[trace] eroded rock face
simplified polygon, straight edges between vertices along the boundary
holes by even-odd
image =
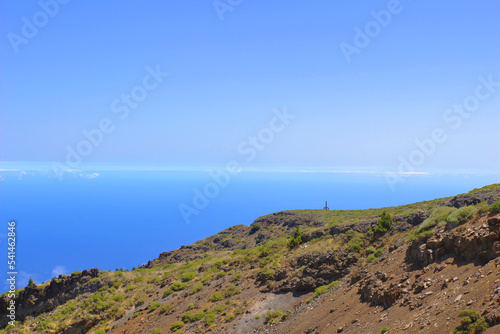
[[[73,299],[79,295],[88,292],[94,292],[102,287],[102,282],[98,281],[94,282],[89,282],[94,278],[99,277],[99,269],[95,269],[85,270],[81,273],[68,275],[61,275],[51,281],[49,285],[40,289],[36,285],[28,286],[16,296],[16,320],[22,321],[27,315],[35,316],[42,313],[51,311],[59,305],[64,303],[69,300]],[[10,300],[6,295],[0,296],[0,326],[6,325],[8,320],[7,316],[7,310]]]
[[[277,270],[272,277],[266,278],[261,276],[257,279],[264,282],[268,279],[272,279],[273,283],[271,290],[280,292],[291,291],[313,291],[317,286],[325,285],[344,276],[349,272],[351,265],[355,264],[358,260],[355,254],[342,251],[335,251],[329,250],[327,251],[301,255],[292,260],[288,268]]]
[[[489,205],[496,201],[496,200],[500,199],[500,194],[493,195],[490,191],[486,190],[482,190],[477,192],[473,194],[467,194],[456,196],[451,199],[445,203],[445,205],[457,208],[470,205],[475,205],[484,201],[488,201]]]
[[[270,215],[264,216],[257,219],[254,223],[260,223],[263,227],[276,226],[281,226],[289,228],[287,229],[294,228],[299,225],[319,227],[324,225],[324,223],[315,220],[308,217],[303,217],[292,212],[284,211],[280,211],[282,212],[277,212]]]
[[[402,295],[403,291],[400,284],[398,285],[393,283],[389,284],[384,284],[386,277],[384,273],[378,274],[369,276],[360,281],[360,285],[358,293],[361,295],[361,300],[364,302],[369,302],[373,306],[383,306],[384,308],[388,308],[398,301]]]
[[[498,216],[486,217],[473,224],[467,224],[448,232],[441,230],[432,236],[422,237],[412,241],[407,250],[406,257],[406,261],[415,263],[426,266],[448,255],[469,261],[476,260],[484,263],[499,256],[500,256],[500,241],[499,237],[500,217]]]

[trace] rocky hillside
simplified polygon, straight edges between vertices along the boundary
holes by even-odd
[[[6,311],[9,301],[5,294],[0,297],[1,333],[237,333],[380,333],[387,329],[387,333],[454,333],[500,333],[500,183],[453,197],[388,208],[361,210],[297,210],[280,212],[261,217],[249,226],[235,226],[193,244],[162,254],[142,267],[131,270],[109,272],[93,269],[58,277],[43,284],[29,286],[16,292],[17,321],[9,326]]]

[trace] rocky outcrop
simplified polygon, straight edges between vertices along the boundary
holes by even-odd
[[[273,283],[267,286],[274,292],[298,291],[311,291],[319,286],[328,284],[335,280],[337,280],[349,273],[350,267],[359,260],[355,254],[342,251],[335,251],[329,250],[322,252],[317,252],[301,255],[297,257],[284,269],[276,270],[274,274],[270,277],[259,276],[257,279],[264,282],[269,280]]]
[[[281,211],[268,215],[258,218],[254,223],[261,224],[262,227],[277,226],[281,226],[289,228],[289,229],[299,225],[304,226],[310,226],[319,227],[324,225],[324,223],[320,221],[314,219],[308,216],[299,215],[293,212],[287,211]]]
[[[362,233],[365,233],[379,223],[377,218],[372,220],[359,222],[357,223],[347,224],[336,226],[331,228],[329,232],[332,235],[336,235],[345,233],[351,230]],[[418,211],[408,215],[401,215],[393,217],[393,222],[399,222],[401,226],[409,226],[409,228],[403,228],[403,230],[408,230],[411,226],[415,226],[421,224],[425,219],[429,217],[429,211]]]
[[[407,250],[406,257],[406,261],[424,266],[439,260],[448,255],[453,257],[457,257],[461,260],[486,262],[500,256],[500,241],[499,237],[500,215],[484,217],[474,223],[469,223],[447,232],[442,229],[438,230],[435,235],[429,235],[417,238],[411,242]]]
[[[370,275],[362,280],[360,282],[360,286],[358,292],[361,296],[361,301],[365,302],[369,302],[371,306],[382,306],[385,308],[389,308],[400,298],[403,293],[403,291],[400,284],[397,285],[393,283],[387,285],[383,283],[387,280],[387,275],[382,272],[378,272],[374,275]]]
[[[412,226],[416,226],[419,225],[426,219],[431,215],[428,211],[421,210],[408,215],[400,216],[396,216],[392,219],[396,222],[399,222],[408,224]]]
[[[444,205],[447,206],[458,208],[465,206],[471,205],[475,205],[484,201],[487,201],[489,205],[496,201],[500,199],[500,194],[497,192],[493,192],[489,190],[481,190],[471,194],[464,194],[456,196],[447,201]]]
[[[15,299],[16,309],[16,320],[24,320],[26,316],[36,316],[42,313],[51,311],[57,306],[77,297],[78,295],[89,292],[95,292],[104,285],[100,280],[91,281],[99,276],[99,269],[95,269],[85,270],[80,273],[74,273],[70,275],[61,275],[57,278],[54,278],[47,286],[40,288],[36,285],[27,286]],[[4,326],[8,323],[7,310],[10,300],[5,294],[0,297],[0,326]]]

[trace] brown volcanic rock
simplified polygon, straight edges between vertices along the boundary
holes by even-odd
[[[499,236],[500,218],[498,214],[497,216],[483,217],[476,224],[470,223],[466,224],[448,232],[441,230],[437,231],[435,235],[431,236],[423,236],[412,241],[408,247],[406,256],[407,262],[411,262],[426,266],[441,259],[446,255],[468,261],[475,260],[486,262],[500,256],[500,243]]]
[[[345,251],[335,251],[330,250],[322,252],[316,252],[309,254],[304,254],[297,257],[284,269],[276,270],[273,279],[276,283],[270,290],[283,292],[290,291],[310,291],[321,285],[325,285],[344,276],[350,272],[350,267],[358,261],[357,255],[353,253],[349,253]],[[303,268],[296,277],[292,275],[295,269]],[[259,277],[260,281],[266,281]]]
[[[42,313],[49,312],[59,305],[84,293],[97,291],[102,285],[101,281],[91,282],[89,281],[99,276],[99,269],[95,269],[85,270],[81,273],[68,275],[60,275],[57,279],[55,278],[51,281],[49,285],[40,289],[35,285],[28,286],[18,294],[15,300],[17,306],[16,311],[16,320],[22,321],[27,316],[36,316]],[[8,320],[7,316],[7,310],[10,300],[5,294],[0,297],[0,326],[6,325]]]
[[[359,293],[363,302],[369,302],[371,306],[383,306],[384,308],[388,308],[392,306],[402,295],[403,291],[401,287],[393,283],[384,285],[382,280],[375,276],[369,276],[360,282]]]

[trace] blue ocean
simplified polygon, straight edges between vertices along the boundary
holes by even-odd
[[[7,223],[12,220],[16,221],[16,269],[18,273],[17,288],[24,287],[31,276],[37,284],[46,281],[57,275],[95,267],[105,270],[130,269],[157,257],[160,253],[189,244],[236,224],[250,224],[260,216],[279,211],[297,209],[322,209],[326,200],[331,209],[365,209],[399,205],[453,195],[500,181],[499,175],[468,176],[464,175],[420,175],[407,178],[392,191],[381,174],[345,173],[263,172],[242,172],[232,176],[228,183],[198,208],[194,206],[193,199],[197,191],[203,192],[204,186],[213,181],[207,171],[95,171],[69,173],[61,181],[45,172],[2,172],[0,184],[0,230],[0,247],[7,263]],[[196,210],[186,220],[179,208],[183,204]],[[6,264],[0,275],[7,275]]]

